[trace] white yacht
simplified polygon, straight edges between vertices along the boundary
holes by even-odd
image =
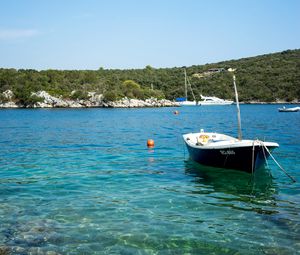
[[[227,100],[221,99],[217,97],[209,97],[201,95],[201,99],[203,100],[199,101],[198,100],[198,105],[230,105],[234,103],[234,101]]]

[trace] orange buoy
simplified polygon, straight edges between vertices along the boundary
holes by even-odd
[[[154,147],[154,140],[150,139],[148,139],[147,142],[147,147],[152,148]]]

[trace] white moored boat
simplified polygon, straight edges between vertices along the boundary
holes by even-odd
[[[271,155],[270,151],[279,146],[277,143],[257,140],[246,140],[242,139],[241,123],[240,116],[240,111],[237,91],[235,81],[235,77],[233,74],[233,81],[234,85],[237,109],[238,125],[238,139],[227,135],[217,133],[205,132],[202,129],[200,133],[194,133],[184,134],[183,137],[191,158],[195,161],[201,164],[215,167],[239,170],[252,173],[266,162],[267,158]],[[232,73],[235,70],[229,69]]]
[[[201,97],[202,101],[198,101],[198,105],[230,105],[234,103],[234,101],[227,100],[221,99],[217,97],[209,97],[201,95]]]
[[[197,104],[197,102],[195,101],[186,101],[188,100],[180,102],[178,103],[182,106],[196,106]]]
[[[298,107],[286,108],[284,105],[282,108],[278,108],[279,112],[296,112],[300,111],[300,107]]]
[[[216,133],[210,133],[202,131],[199,133],[193,133],[182,135],[187,146],[191,159],[201,164],[215,167],[240,170],[251,173],[264,164],[268,156],[270,151],[279,146],[277,143],[271,142],[265,142],[257,140],[240,140],[227,135]]]

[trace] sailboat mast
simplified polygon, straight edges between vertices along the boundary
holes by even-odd
[[[193,98],[194,101],[196,101],[196,100],[191,84],[189,79],[187,76],[187,81],[188,85],[190,88]]]
[[[186,100],[185,98],[186,102],[188,100],[187,95],[187,78],[186,69],[184,69],[185,79],[185,96]]]
[[[241,123],[240,111],[239,102],[237,89],[235,80],[236,80],[234,73],[233,76],[233,81],[235,93],[236,100],[237,110],[238,126],[238,139],[241,140],[242,140],[242,136]]]

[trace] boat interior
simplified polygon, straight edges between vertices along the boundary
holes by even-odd
[[[199,133],[195,133],[189,134],[186,136],[186,140],[195,145],[201,146],[206,145],[224,142],[228,144],[228,142],[236,142],[237,140],[236,138],[222,134],[216,133],[201,132]]]

